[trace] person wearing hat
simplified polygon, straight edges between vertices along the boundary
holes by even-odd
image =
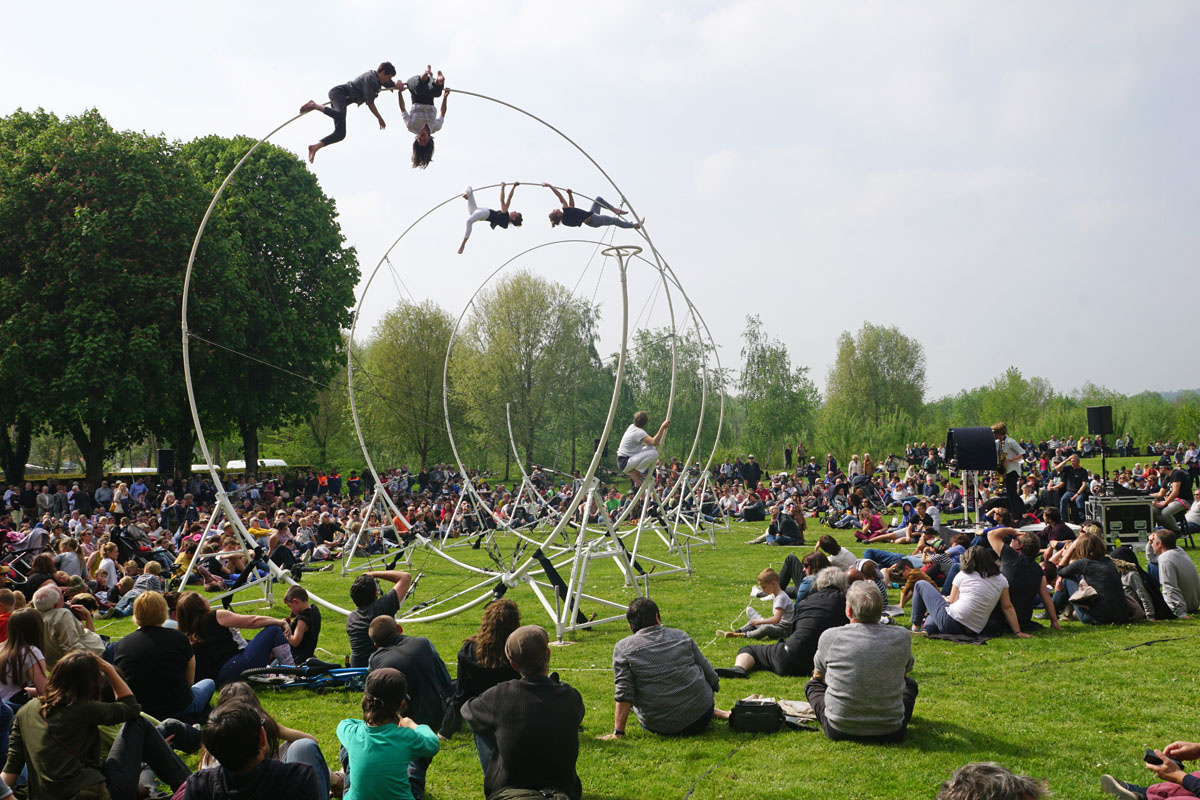
[[[343,797],[347,800],[364,800],[378,798],[413,799],[409,778],[405,771],[395,768],[399,764],[406,764],[418,759],[431,759],[440,748],[438,736],[428,725],[419,724],[405,715],[408,699],[408,682],[403,672],[385,666],[370,673],[367,677],[362,701],[363,719],[344,719],[337,725],[337,737],[342,746],[341,759],[345,772]]]
[[[581,696],[577,690],[548,673],[550,654],[548,635],[540,626],[528,625],[514,629],[505,642],[505,654],[522,678],[501,683],[462,704],[461,713],[477,736],[493,740],[496,746],[485,770],[484,790],[487,800],[542,800],[580,800],[583,788],[575,768],[579,750],[578,733],[585,711]]]
[[[762,470],[756,461],[754,454],[749,454],[746,463],[742,465],[740,476],[743,482],[749,490],[754,490],[758,488],[758,484],[761,478]]]
[[[446,702],[454,694],[448,670],[432,642],[424,637],[404,635],[402,626],[390,615],[382,614],[375,617],[369,625],[369,636],[376,649],[369,657],[368,666],[372,672],[389,667],[402,672],[409,683],[407,712],[416,723],[434,728],[439,727],[444,715]],[[415,758],[408,763],[407,770],[413,796],[418,799],[424,796],[425,777],[432,758]]]

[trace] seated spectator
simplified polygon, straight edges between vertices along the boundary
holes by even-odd
[[[106,652],[105,643],[95,631],[92,613],[84,606],[75,604],[68,608],[64,607],[62,592],[55,584],[41,586],[34,594],[32,604],[41,617],[45,635],[45,654],[47,666],[52,669],[66,653],[75,650],[84,650],[99,655]]]
[[[294,664],[285,634],[286,620],[260,615],[244,615],[221,609],[213,610],[205,598],[190,590],[181,596],[177,608],[179,631],[187,635],[194,651],[196,662],[195,676],[197,680],[212,679],[218,687],[239,679],[243,670],[266,666],[274,658],[285,664]],[[239,629],[265,629],[247,643],[241,637]]]
[[[408,688],[406,714],[418,724],[433,728],[441,725],[446,703],[452,692],[451,679],[445,664],[429,639],[416,636],[404,636],[402,628],[392,616],[384,614],[376,617],[369,626],[369,635],[376,649],[369,658],[368,666],[372,671],[389,667],[404,674]],[[407,764],[407,771],[413,797],[419,800],[424,796],[425,779],[432,757],[416,757]]]
[[[77,651],[66,654],[51,672],[44,697],[31,700],[18,711],[14,721],[8,754],[1,778],[10,787],[16,784],[18,775],[27,767],[29,798],[60,798],[111,797],[115,800],[131,800],[139,795],[139,779],[144,763],[174,791],[188,778],[189,770],[148,721],[141,717],[139,704],[115,667],[90,652]],[[102,758],[100,726],[122,725],[110,749]],[[110,688],[115,701],[102,701],[102,689]]]
[[[1032,621],[1034,608],[1040,599],[1053,628],[1057,630],[1060,626],[1043,569],[1036,560],[1040,551],[1041,540],[1034,532],[1021,533],[1016,539],[1019,549],[1013,549],[1008,540],[1017,535],[1015,528],[993,528],[988,534],[989,544],[1000,558],[1002,574],[1008,582],[1010,598],[1021,630],[1035,629],[1039,626]],[[992,622],[997,630],[1002,629],[1002,623],[994,610]]]
[[[1176,617],[1166,603],[1157,584],[1142,567],[1131,546],[1124,545],[1113,550],[1109,556],[1121,576],[1122,584],[1132,609],[1134,602],[1141,608],[1145,617],[1156,620],[1168,620]]]
[[[14,582],[9,586],[15,591],[21,591],[28,598],[32,598],[37,590],[45,584],[54,584],[54,574],[57,570],[54,561],[54,557],[48,553],[41,553],[35,557],[24,582]]]
[[[793,601],[781,588],[779,574],[773,569],[767,568],[760,573],[757,579],[757,584],[760,590],[760,597],[764,595],[772,598],[772,617],[760,617],[749,619],[745,626],[735,631],[726,631],[722,633],[728,638],[745,637],[755,639],[767,638],[778,639],[784,638],[790,634],[792,621]]]
[[[632,634],[616,643],[612,654],[615,689],[614,731],[602,739],[623,738],[630,710],[634,712],[643,728],[659,735],[694,735],[706,730],[712,718],[727,719],[728,713],[714,707],[714,693],[720,688],[717,675],[694,641],[685,632],[663,626],[657,604],[649,598],[637,597],[630,604],[626,617]]]
[[[826,555],[831,566],[844,570],[852,568],[857,560],[853,553],[841,546],[832,535],[827,534],[820,537],[813,551],[823,551]]]
[[[813,667],[812,660],[817,648],[820,635],[827,629],[846,624],[845,607],[846,573],[840,567],[832,566],[820,571],[814,584],[814,590],[804,601],[797,604],[793,613],[793,629],[787,640],[771,645],[749,645],[739,650],[733,667],[717,669],[717,675],[729,678],[746,678],[753,669],[764,669],[780,675],[809,675]]]
[[[15,596],[13,590],[6,588],[0,588],[0,643],[7,639],[7,626],[15,607]]]
[[[889,567],[884,569],[884,578],[886,582],[898,585],[901,590],[899,605],[902,609],[906,605],[914,592],[915,584],[919,581],[933,583],[932,578],[922,570],[914,567],[910,561],[902,558]]]
[[[1157,557],[1159,582],[1164,599],[1177,618],[1184,618],[1200,609],[1200,576],[1194,563],[1176,544],[1178,534],[1166,529],[1157,529],[1149,535],[1148,546]]]
[[[797,503],[782,503],[772,506],[770,510],[772,519],[765,533],[760,536],[748,541],[747,544],[760,544],[764,543],[781,546],[800,546],[805,544],[804,535],[806,524],[802,507]]]
[[[166,586],[161,577],[162,565],[156,561],[147,561],[142,570],[142,574],[135,579],[132,589],[122,595],[116,606],[107,612],[102,612],[101,617],[105,619],[112,617],[122,618],[131,615],[135,599],[146,591],[152,591],[160,593],[166,590]]]
[[[907,675],[914,665],[911,638],[900,626],[879,624],[886,599],[870,581],[858,581],[847,590],[845,612],[850,624],[827,629],[821,634],[814,660],[813,678],[805,685],[805,695],[826,735],[831,740],[847,739],[886,742],[903,740],[913,711],[919,685]]]
[[[283,600],[291,612],[287,620],[289,629],[285,637],[291,649],[293,659],[296,664],[301,664],[313,657],[318,643],[322,620],[320,610],[309,602],[308,592],[301,586],[293,585],[288,588]]]
[[[579,691],[548,674],[550,651],[547,633],[539,626],[522,626],[508,636],[504,646],[506,656],[521,678],[496,684],[463,704],[462,713],[479,739],[492,742],[494,753],[485,767],[484,793],[486,798],[511,797],[543,797],[549,800],[580,800],[583,789],[575,768],[578,756],[578,733],[585,711]]]
[[[940,785],[936,800],[1040,800],[1050,796],[1045,782],[1024,776],[1019,777],[995,762],[980,762],[965,765],[956,770],[949,780]]]
[[[961,569],[953,579],[953,585],[948,599],[930,584],[919,582],[915,584],[911,619],[913,632],[937,634],[976,636],[982,632],[995,608],[999,603],[1010,630],[1019,637],[1029,638],[1029,634],[1021,631],[1009,594],[1008,582],[1002,574],[998,557],[991,549],[983,546],[973,546],[961,557]]]
[[[9,637],[0,647],[0,705],[10,706],[10,713],[0,734],[6,735],[11,719],[11,707],[20,705],[27,700],[26,687],[32,687],[38,697],[44,696],[48,672],[44,655],[44,628],[37,612],[32,608],[25,608],[14,612],[9,622]]]
[[[218,762],[219,766],[198,771],[187,779],[184,797],[188,800],[277,800],[282,797],[291,800],[325,800],[320,794],[320,785],[311,765],[303,763],[289,763],[269,758],[270,746],[267,728],[258,710],[243,703],[231,703],[217,707],[210,716],[202,735],[205,750]]]
[[[328,797],[331,780],[331,774],[325,759],[314,736],[278,723],[262,706],[253,688],[245,681],[236,681],[221,688],[217,701],[217,710],[233,705],[246,705],[257,712],[267,733],[267,747],[265,758],[282,762],[307,764],[312,768],[317,779],[318,795],[322,798]],[[212,753],[204,750],[199,765],[200,770],[219,767],[219,762]],[[179,737],[191,738],[189,734],[175,726],[169,729],[177,735],[172,744],[179,750],[188,749],[179,747]],[[334,785],[340,789],[344,788],[340,780],[344,777],[339,773],[339,782]]]
[[[118,640],[113,650],[112,661],[122,672],[146,713],[157,719],[175,718],[187,723],[202,722],[216,686],[212,679],[195,680],[196,659],[187,636],[180,632],[162,627],[168,616],[167,601],[156,591],[147,591],[138,596],[133,605],[133,617],[138,629]]]
[[[479,631],[464,641],[457,655],[457,665],[455,693],[449,704],[439,734],[448,740],[459,727],[461,708],[465,702],[481,695],[489,689],[503,682],[520,678],[520,673],[510,664],[505,652],[505,644],[510,634],[520,626],[520,614],[516,603],[506,598],[500,598],[490,603],[485,609]],[[482,769],[486,772],[496,741],[480,733],[475,733],[476,746]]]
[[[1120,781],[1107,774],[1101,777],[1101,790],[1108,794],[1129,800],[1158,800],[1162,798],[1187,798],[1200,796],[1200,771],[1186,772],[1181,762],[1200,759],[1200,743],[1176,741],[1159,750],[1152,751],[1163,763],[1156,765],[1144,763],[1145,767],[1162,780],[1148,786]]]
[[[343,748],[343,765],[345,772],[345,800],[373,800],[377,798],[395,798],[399,800],[413,800],[409,775],[395,767],[422,759],[430,759],[440,750],[437,734],[426,725],[420,725],[403,714],[407,705],[408,683],[403,673],[389,667],[382,667],[371,672],[367,678],[362,703],[363,719],[344,719],[337,725],[337,737]]]
[[[350,597],[356,608],[347,617],[346,628],[351,650],[350,666],[355,667],[366,667],[374,648],[369,635],[369,628],[373,619],[380,615],[395,616],[412,582],[412,575],[402,571],[368,571],[357,577],[350,587]],[[375,579],[393,583],[392,588],[379,595]]]
[[[780,585],[784,592],[798,602],[804,599],[811,592],[816,575],[823,569],[830,566],[828,559],[823,552],[817,551],[806,554],[802,560],[791,554],[786,556],[779,572]],[[794,581],[796,586],[790,586]]]
[[[1060,615],[1070,603],[1078,620],[1085,624],[1122,624],[1130,621],[1130,612],[1119,573],[1107,554],[1103,541],[1095,531],[1099,526],[1085,525],[1078,538],[1053,557],[1059,560],[1057,588],[1053,600]],[[1085,579],[1092,592],[1080,593],[1080,581]]]

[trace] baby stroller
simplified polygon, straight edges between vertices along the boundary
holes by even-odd
[[[872,510],[879,512],[887,511],[887,499],[881,490],[873,484],[869,476],[863,474],[859,474],[854,477],[851,482],[852,490],[860,489],[866,501]]]

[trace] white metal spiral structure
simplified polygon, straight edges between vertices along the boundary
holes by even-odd
[[[551,603],[544,593],[550,587],[532,556],[510,570],[487,570],[453,557],[422,536],[417,543],[459,569],[477,575],[480,582],[449,597],[421,604],[422,608],[449,606],[443,610],[419,615],[402,611],[398,616],[408,622],[431,621],[458,614],[491,598],[498,579],[508,586],[528,584],[552,619],[560,640],[564,631],[623,617],[612,616],[576,625],[579,601],[585,599],[623,610],[625,605],[586,595],[584,588],[587,561],[596,556],[598,539],[587,540],[587,524],[581,525],[572,557],[559,565],[572,567],[568,603]],[[709,328],[687,294],[680,280],[655,246],[645,227],[638,232],[651,257],[640,256],[643,247],[617,244],[608,247],[603,254],[618,261],[622,287],[622,335],[612,399],[600,442],[606,441],[613,425],[623,380],[629,330],[626,272],[629,259],[635,257],[649,264],[659,272],[671,312],[671,382],[665,418],[669,418],[675,397],[677,331],[671,289],[679,293],[702,347],[703,380],[700,419],[685,465],[695,457],[701,437],[710,379],[706,354],[713,354],[716,374],[720,376],[720,361]],[[211,454],[197,407],[190,362],[189,300],[198,249],[211,216],[235,175],[262,144],[304,115],[298,114],[275,128],[247,150],[222,181],[211,200],[196,232],[185,272],[181,310],[182,353],[186,391],[200,449],[217,492],[217,504],[202,538],[206,538],[221,516],[231,523],[249,548],[255,543],[233,506]],[[347,350],[348,388],[353,423],[366,464],[377,487],[382,483],[363,434],[354,391],[354,366],[350,355],[364,301],[385,262],[407,234],[433,213],[458,199],[458,193],[430,208],[407,227],[385,251],[366,280],[355,308]],[[577,150],[604,178],[635,218],[639,215],[627,196],[593,157],[559,129],[534,114],[500,99],[454,88],[454,93],[476,98],[516,111],[550,130]],[[589,502],[604,444],[592,454],[582,485],[544,543],[563,534],[563,529],[580,504]],[[250,581],[241,590],[264,584],[266,602],[271,602],[271,583],[281,581],[292,583],[291,575],[268,561],[268,577],[262,581]],[[724,393],[718,390],[719,405],[713,449],[709,453],[702,474],[709,473],[724,422]],[[613,550],[600,552],[599,557],[631,561],[634,555],[624,551],[623,543],[610,543]],[[550,244],[578,243],[605,244],[586,240],[563,240],[533,247],[509,259],[491,274],[495,275],[522,255]],[[626,516],[640,500],[647,501],[652,480],[646,480],[626,511]],[[349,611],[311,592],[312,600],[343,615]],[[467,476],[447,420],[447,430],[460,472]],[[660,500],[669,500],[673,491],[684,492],[687,481],[681,478]],[[395,515],[401,513],[385,491],[382,497]],[[200,550],[187,569],[192,571]]]

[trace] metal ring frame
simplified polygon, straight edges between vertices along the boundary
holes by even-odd
[[[196,232],[185,271],[181,309],[181,338],[185,385],[199,447],[217,491],[217,507],[213,511],[210,525],[217,518],[218,508],[248,544],[254,541],[231,503],[205,437],[196,401],[190,365],[190,334],[188,320],[189,298],[199,246],[215,208],[234,177],[255,151],[280,131],[302,117],[302,112],[280,124],[248,149],[229,172],[215,191]],[[625,258],[631,255],[628,246],[618,245],[605,248],[604,256],[617,257],[621,264],[622,291],[624,303],[622,343],[613,396],[601,440],[606,440],[611,430],[623,377],[628,331],[628,299],[625,284]],[[535,121],[559,136],[573,147],[596,168],[637,219],[636,211],[626,195],[594,158],[576,142],[556,127],[525,109],[487,95],[455,89],[455,93],[481,99],[513,110]],[[715,345],[710,329],[688,296],[677,276],[655,246],[644,226],[639,232],[653,256],[653,264],[659,271],[665,286],[669,283],[674,285],[686,303],[702,341]],[[406,228],[387,249],[376,265],[363,288],[355,308],[349,335],[352,346],[363,303],[372,283],[391,253],[411,230],[434,212],[457,199],[458,194],[430,208]],[[366,464],[377,485],[380,478],[369,452],[362,431],[353,389],[353,367],[348,346],[347,358],[348,374],[347,381],[353,422]],[[485,601],[491,595],[490,591],[450,611],[423,617],[408,617],[407,622],[432,621],[457,614]],[[689,463],[700,442],[708,382],[707,358],[702,358],[704,386],[699,425],[687,458]],[[723,426],[725,400],[723,392],[719,392],[720,402],[713,448],[705,465],[705,473],[710,469]],[[672,308],[672,378],[667,413],[668,418],[674,401],[676,370],[676,333]],[[271,580],[295,583],[289,574],[268,561],[267,598],[269,602]],[[485,583],[490,584],[496,579],[496,573],[463,563],[434,548],[442,557],[464,569],[487,575]],[[577,492],[559,524],[555,526],[555,533],[575,511],[586,492]],[[593,479],[602,453],[602,446],[594,452],[586,474],[585,486]],[[329,609],[347,616],[347,610],[310,592],[312,600]],[[528,573],[531,558],[515,573],[502,576],[506,583],[511,583],[518,574]],[[544,605],[549,606],[535,582],[530,579],[530,585]],[[447,429],[459,468],[463,469],[449,428],[447,411]],[[712,351],[719,375],[721,361],[714,345]],[[201,553],[198,547],[196,556],[188,568],[189,573]],[[399,512],[389,496],[387,501],[395,513]],[[493,275],[516,258],[523,253],[505,262]],[[640,494],[651,481],[643,481]],[[249,582],[246,587],[254,586],[260,582]],[[667,286],[668,304],[671,293]],[[473,591],[469,589],[454,597]],[[682,487],[682,479],[675,486]],[[495,184],[480,189],[494,188]]]

